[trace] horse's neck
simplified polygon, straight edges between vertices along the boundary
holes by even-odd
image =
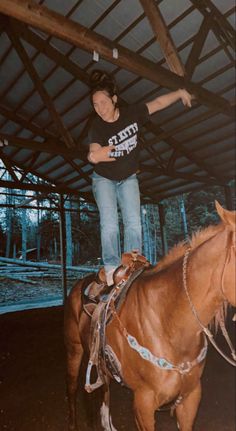
[[[190,256],[188,264],[186,280],[186,284],[191,300],[199,315],[203,324],[207,325],[214,316],[221,303],[223,302],[222,287],[222,278],[226,256],[225,255],[224,250],[226,250],[227,240],[227,235],[225,231],[222,231],[195,249]]]

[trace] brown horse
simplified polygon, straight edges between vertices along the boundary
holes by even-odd
[[[226,301],[232,305],[236,306],[235,290],[235,212],[225,210],[216,202],[217,210],[222,222],[216,226],[211,226],[194,235],[190,243],[190,251],[184,242],[178,245],[153,268],[145,271],[134,281],[120,310],[113,318],[106,328],[106,344],[112,348],[121,366],[122,381],[134,392],[134,413],[137,426],[140,431],[154,431],[155,427],[154,413],[163,405],[174,400],[178,426],[181,431],[192,431],[201,396],[201,377],[204,366],[206,349],[203,332]],[[76,430],[76,402],[75,398],[79,368],[83,354],[88,348],[90,318],[83,312],[80,293],[82,280],[70,292],[65,312],[65,340],[67,349],[68,369],[68,396],[70,412],[69,423],[69,430]],[[103,405],[103,425],[105,430],[114,430],[106,405]]]

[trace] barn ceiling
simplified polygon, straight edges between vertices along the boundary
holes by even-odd
[[[196,97],[191,111],[178,103],[154,115],[142,131],[142,147],[139,177],[142,200],[154,202],[189,191],[197,190],[209,185],[226,185],[235,178],[234,114],[235,110],[235,71],[234,67],[235,37],[234,20],[235,0],[161,0],[40,0],[0,0],[0,157],[7,175],[3,174],[0,180],[1,187],[28,188],[77,194],[91,200],[91,179],[92,167],[87,160],[88,142],[87,134],[93,117],[93,111],[89,97],[88,78],[92,68],[102,68],[112,73],[117,81],[123,103],[128,104],[149,100],[167,91],[185,87]],[[34,174],[39,178],[37,184],[33,184],[28,174]]]

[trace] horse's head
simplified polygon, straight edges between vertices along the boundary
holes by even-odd
[[[216,209],[225,227],[228,236],[226,254],[225,264],[223,276],[222,281],[222,290],[224,295],[227,300],[231,305],[236,306],[236,211],[230,211],[226,210],[215,200]]]

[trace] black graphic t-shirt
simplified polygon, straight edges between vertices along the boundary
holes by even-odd
[[[89,133],[89,143],[97,143],[103,146],[115,145],[115,149],[111,153],[111,157],[115,157],[117,159],[112,162],[100,162],[94,166],[94,171],[98,174],[108,179],[120,181],[127,178],[136,172],[138,167],[140,147],[139,142],[139,134],[142,127],[149,119],[149,113],[146,104],[143,103],[119,108],[120,114],[118,119],[114,122],[109,123],[104,121],[98,116],[96,116]]]

